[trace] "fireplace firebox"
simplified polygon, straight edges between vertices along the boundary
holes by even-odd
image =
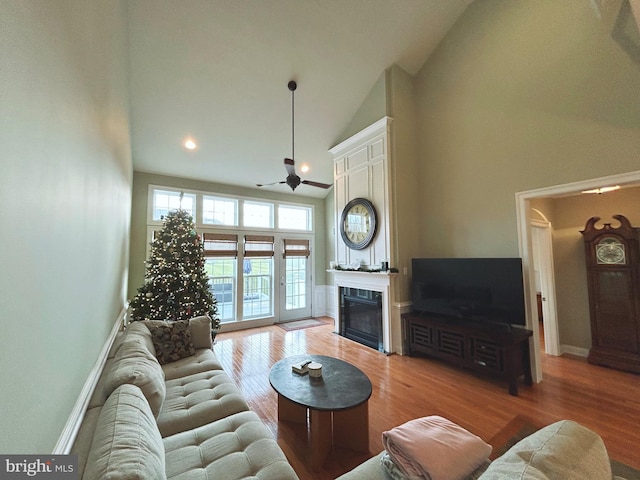
[[[340,317],[341,315],[339,334],[352,340],[384,353],[382,315],[382,292],[346,287],[340,287]]]

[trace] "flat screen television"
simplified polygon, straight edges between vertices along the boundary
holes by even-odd
[[[412,289],[413,307],[415,311],[455,319],[462,319],[497,324],[526,325],[522,264],[521,258],[413,258],[412,263]]]

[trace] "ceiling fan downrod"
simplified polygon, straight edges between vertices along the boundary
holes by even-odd
[[[292,94],[292,104],[291,108],[292,124],[292,159],[295,160],[295,118],[294,99],[295,91],[297,87],[297,83],[293,80],[288,82],[288,87]]]

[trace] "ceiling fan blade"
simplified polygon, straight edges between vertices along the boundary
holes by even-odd
[[[284,161],[285,167],[289,175],[295,175],[295,165],[294,160],[289,158],[285,158]]]
[[[272,186],[270,185],[283,184],[287,182],[285,181],[281,181],[277,182],[273,182],[268,184],[256,184],[257,187]]]
[[[300,183],[321,188],[327,189],[331,187],[333,185],[331,184],[325,184],[325,183],[310,181],[308,180],[304,180]]]

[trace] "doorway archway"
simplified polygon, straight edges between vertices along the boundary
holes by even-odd
[[[564,196],[579,195],[582,191],[596,188],[606,185],[636,186],[640,184],[640,170],[621,174],[597,178],[571,183],[558,185],[516,193],[516,206],[519,252],[523,262],[525,297],[525,304],[527,312],[527,328],[534,330],[533,341],[534,345],[531,353],[532,375],[534,382],[539,382],[543,379],[540,355],[540,337],[537,325],[537,307],[535,281],[533,261],[533,254],[531,224],[531,201],[535,199],[552,198]]]

